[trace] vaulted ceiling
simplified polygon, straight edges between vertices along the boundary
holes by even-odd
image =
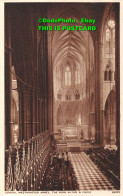
[[[68,58],[73,60],[75,64],[78,63],[76,64],[80,63],[81,64],[84,59],[85,62],[87,55],[86,57],[87,53],[88,45],[91,38],[90,37],[90,33],[86,31],[70,31],[64,30],[66,31],[56,31],[54,34],[52,48],[52,54],[53,66],[54,66],[62,64],[63,60],[68,60]]]
[[[106,3],[34,3],[30,4],[26,3],[14,3],[12,4],[7,4],[5,9],[6,13],[6,29],[5,33],[8,32],[7,29],[8,28],[7,23],[9,16],[9,11],[11,15],[10,19],[11,19],[10,25],[12,41],[12,47],[14,52],[15,60],[14,64],[16,73],[20,78],[30,84],[31,84],[36,80],[32,81],[32,74],[35,78],[35,76],[37,61],[36,57],[37,51],[38,40],[43,39],[42,35],[50,32],[44,32],[37,32],[38,20],[39,17],[45,17],[49,19],[52,18],[75,18],[73,19],[84,17],[96,19],[96,26],[98,26],[97,32],[93,32],[89,33],[87,31],[58,31],[52,32],[52,61],[54,65],[59,64],[64,59],[70,58],[76,64],[80,63],[84,59],[86,58],[86,54],[89,34],[90,34],[94,41],[94,36],[98,35],[98,31],[100,30],[100,24]],[[38,33],[40,37],[38,37]],[[43,42],[42,40],[42,46]],[[8,6],[8,11],[7,9]]]
[[[98,35],[99,36],[101,21],[105,7],[105,3],[54,3],[47,6],[47,10],[48,10],[47,14],[47,18],[50,19],[54,18],[55,19],[61,18],[66,19],[74,19],[77,21],[81,19],[81,18],[94,19],[96,20],[96,23],[94,24],[97,28],[95,32],[89,31],[82,31],[78,30],[72,31],[65,30],[55,31],[51,33],[52,35],[52,59],[53,67],[55,66],[59,66],[64,61],[68,62],[68,59],[71,59],[74,63],[75,64],[82,64],[82,61],[86,62],[88,49],[90,46],[90,41],[94,43]],[[85,26],[89,24],[84,24],[80,22],[75,22],[77,23],[62,23],[54,24],[50,23],[49,25],[56,25],[61,26],[61,30],[63,25],[66,26]]]

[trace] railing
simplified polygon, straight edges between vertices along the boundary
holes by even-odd
[[[27,140],[12,147],[10,146],[8,150],[6,150],[6,164],[5,185],[5,190],[8,191],[34,191],[41,190],[42,188],[42,184],[46,169],[48,165],[50,153],[50,135],[48,131],[45,132],[40,134]]]

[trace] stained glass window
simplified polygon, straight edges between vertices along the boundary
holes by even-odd
[[[109,29],[106,29],[106,41],[110,41],[111,37],[111,33]]]
[[[80,75],[78,67],[75,72],[75,85],[80,84]]]
[[[105,38],[106,42],[105,45],[106,43],[106,53],[114,53],[114,50],[113,50],[115,47],[115,21],[113,20],[109,20],[107,24],[106,33],[106,40]]]
[[[70,86],[71,84],[71,71],[69,66],[67,66],[65,72],[65,85]]]
[[[108,25],[110,28],[114,28],[115,27],[115,23],[114,20],[110,20],[108,21]]]

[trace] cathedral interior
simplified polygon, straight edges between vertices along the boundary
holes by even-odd
[[[119,32],[119,3],[4,3],[5,22],[4,26],[5,30],[5,56],[5,128],[5,191],[50,191],[55,190],[59,191],[80,190],[120,190],[120,87]],[[89,24],[79,22],[82,18],[91,19],[95,19],[96,31],[66,30],[39,30],[37,26],[41,26],[47,27],[57,25],[61,27],[64,25],[75,26],[85,26]],[[39,23],[38,18],[56,19],[60,18],[67,19],[75,19],[76,23]]]

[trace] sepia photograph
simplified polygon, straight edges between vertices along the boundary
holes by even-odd
[[[18,192],[16,193],[32,192],[49,193],[53,191],[71,193],[83,192],[104,191],[121,191],[120,164],[120,2],[116,1],[104,2],[67,2],[4,2],[4,120],[4,189],[5,193]]]

